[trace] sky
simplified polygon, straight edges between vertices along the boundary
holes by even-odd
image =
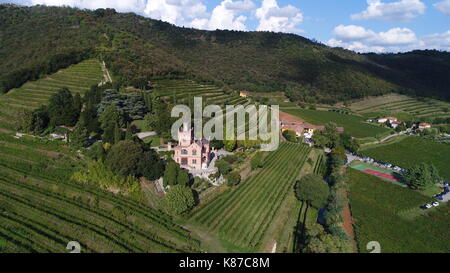
[[[63,5],[91,9],[110,7],[120,12],[134,12],[143,16],[162,20],[180,26],[191,27],[208,30],[222,29],[252,31],[271,31],[298,34],[311,39],[315,39],[327,45],[341,47],[360,52],[403,52],[415,49],[434,49],[450,51],[450,0],[290,0],[0,0],[0,3],[14,3],[24,5]]]

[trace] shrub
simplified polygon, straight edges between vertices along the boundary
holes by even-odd
[[[192,209],[195,204],[194,196],[192,190],[188,187],[181,185],[176,185],[171,187],[167,194],[165,198],[167,209],[171,212],[175,214],[180,215],[187,212]]]

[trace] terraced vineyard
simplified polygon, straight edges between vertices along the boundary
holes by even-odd
[[[16,139],[11,136],[0,134],[0,239],[4,252],[67,252],[66,246],[69,241],[75,240],[81,243],[83,252],[174,252],[199,251],[199,242],[191,238],[188,231],[173,223],[172,219],[163,213],[152,209],[131,198],[124,198],[102,190],[70,181],[70,177],[74,169],[72,157],[76,156],[71,150],[59,143],[29,138]]]
[[[154,92],[159,96],[174,102],[188,104],[189,100],[193,100],[196,97],[202,97],[204,105],[209,105],[213,104],[220,105],[248,105],[248,99],[239,96],[239,94],[233,92],[227,93],[223,90],[215,86],[198,84],[193,81],[184,79],[159,79],[157,80],[153,80],[154,86]]]
[[[368,99],[352,104],[351,109],[360,113],[384,113],[389,114],[402,113],[418,117],[428,118],[441,117],[450,117],[450,103],[431,99],[423,99],[419,100],[414,98],[402,95],[391,94],[375,98]]]
[[[78,92],[82,95],[93,85],[97,84],[103,79],[103,74],[101,66],[98,60],[87,60],[44,78],[36,81],[28,82],[19,88],[13,89],[6,94],[0,96],[0,132],[9,133],[14,132],[14,121],[18,111],[35,109],[42,105],[46,104],[51,95],[61,88],[66,87],[74,93]]]
[[[308,146],[290,143],[283,143],[277,151],[273,152],[267,157],[262,170],[249,178],[234,190],[224,193],[193,214],[192,221],[207,227],[214,232],[218,232],[221,239],[235,246],[244,251],[256,251],[260,250],[262,240],[266,234],[275,216],[281,208],[281,205],[293,187],[294,183],[298,177],[301,169],[311,151]]]

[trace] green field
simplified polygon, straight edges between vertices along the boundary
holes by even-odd
[[[450,152],[450,145],[439,143],[413,136],[404,138],[400,141],[389,144],[384,144],[372,146],[362,149],[360,153],[371,158],[399,166],[403,168],[408,168],[416,164],[423,162],[434,164],[439,171],[441,176],[450,181],[450,170],[449,166]]]
[[[412,117],[426,118],[441,117],[450,117],[450,103],[442,101],[427,98],[419,99],[397,94],[389,94],[384,96],[367,98],[358,102],[356,102],[351,105],[351,109],[368,117],[384,116],[393,115],[402,120],[408,119]]]
[[[380,242],[382,253],[407,253],[440,252],[446,253],[450,252],[450,245],[448,241],[450,237],[450,218],[448,214],[450,205],[442,205],[438,208],[434,208],[426,212],[419,208],[432,199],[410,189],[401,187],[349,168],[347,171],[349,179],[350,191],[349,195],[352,214],[356,221],[354,225],[359,252],[367,252],[366,247],[367,243],[373,241]]]
[[[220,239],[229,251],[261,251],[263,238],[268,235],[273,226],[279,224],[272,221],[277,214],[285,208],[281,206],[292,191],[293,185],[300,173],[302,167],[310,154],[311,149],[304,145],[283,143],[278,150],[267,156],[262,170],[251,176],[234,190],[227,191],[206,205],[194,212],[191,218],[191,222],[202,226],[219,235]]]
[[[67,242],[75,240],[81,243],[82,252],[181,252],[200,251],[200,242],[190,236],[190,232],[175,223],[169,216],[146,205],[140,198],[122,197],[92,186],[78,184],[70,179],[72,173],[82,167],[77,153],[66,146],[61,142],[29,137],[17,139],[10,135],[15,132],[14,122],[18,111],[25,109],[33,109],[45,104],[49,98],[58,88],[67,87],[73,92],[84,93],[90,86],[102,81],[102,72],[99,62],[95,60],[88,60],[35,82],[28,82],[20,88],[11,90],[8,94],[0,95],[0,252],[53,252],[66,253]]]
[[[345,131],[349,133],[353,136],[359,138],[369,137],[374,136],[387,134],[390,130],[389,129],[366,123],[364,118],[359,116],[342,114],[334,112],[328,111],[323,111],[304,109],[284,109],[283,111],[290,114],[294,115],[310,123],[317,125],[324,125],[330,122],[334,122],[339,126],[344,127]]]
[[[213,104],[220,105],[246,105],[249,103],[247,99],[239,96],[239,93],[231,92],[226,92],[222,89],[212,85],[200,84],[190,80],[184,79],[154,79],[152,81],[154,88],[154,92],[160,97],[168,100],[177,104],[182,104],[180,103],[188,104],[190,99],[191,103],[195,97],[202,97],[204,105],[209,105]]]
[[[51,95],[61,88],[67,87],[74,94],[78,92],[82,95],[93,85],[97,84],[103,79],[103,74],[99,60],[87,60],[75,65],[73,65],[54,74],[35,81],[28,82],[19,88],[13,89],[6,94],[0,96],[0,132],[7,133],[12,133],[14,130],[14,122],[18,112],[22,110],[31,110],[37,108],[42,105],[46,105]]]
[[[6,244],[3,248],[2,252],[68,252],[64,249],[69,241],[75,240],[81,243],[83,252],[174,252],[199,251],[199,242],[191,238],[189,231],[175,224],[170,217],[145,205],[136,199],[123,197],[86,185],[82,185],[70,180],[71,175],[77,167],[74,160],[76,153],[60,143],[28,138],[16,139],[11,136],[0,134],[0,203],[0,239]]]

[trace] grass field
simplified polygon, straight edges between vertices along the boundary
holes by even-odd
[[[361,150],[360,153],[371,158],[399,166],[403,168],[408,168],[416,164],[423,162],[434,164],[439,171],[441,176],[450,181],[450,170],[449,166],[450,152],[450,146],[446,144],[443,144],[420,138],[420,137],[411,136],[401,139],[403,140],[390,144],[385,144],[370,146]]]
[[[324,125],[330,122],[334,122],[339,126],[344,127],[345,131],[349,133],[353,136],[357,138],[361,138],[374,136],[387,134],[390,130],[389,129],[366,123],[363,117],[353,115],[349,115],[328,111],[323,111],[304,109],[284,109],[283,111],[289,114],[297,116],[307,122],[317,125]]]
[[[281,204],[292,191],[294,183],[298,177],[301,169],[312,150],[304,145],[283,143],[278,150],[267,156],[262,170],[251,176],[235,189],[226,192],[193,213],[191,220],[194,223],[205,227],[213,233],[218,233],[223,245],[230,251],[261,251],[262,241],[276,223],[272,222],[280,210],[284,210]]]
[[[350,108],[354,111],[363,114],[368,117],[372,117],[386,115],[393,115],[402,120],[404,120],[413,117],[419,117],[423,118],[432,117],[450,117],[450,103],[427,98],[423,99],[419,99],[397,94],[390,94],[378,97],[371,97],[352,104]]]
[[[78,92],[82,95],[93,85],[97,84],[103,79],[103,74],[99,60],[87,60],[75,65],[73,65],[56,73],[38,80],[28,82],[19,88],[13,89],[4,95],[0,95],[0,132],[11,133],[14,131],[14,122],[18,112],[22,110],[31,110],[46,104],[51,95],[61,88],[66,87],[74,94]]]
[[[450,218],[448,214],[450,204],[442,205],[438,208],[434,208],[426,212],[421,210],[420,206],[432,200],[427,197],[408,188],[404,188],[352,169],[348,169],[350,192],[349,196],[353,216],[355,220],[355,229],[359,252],[369,252],[365,249],[368,242],[377,241],[381,244],[381,252],[386,253],[407,253],[440,252],[448,253],[450,249],[448,242],[450,238]]]

